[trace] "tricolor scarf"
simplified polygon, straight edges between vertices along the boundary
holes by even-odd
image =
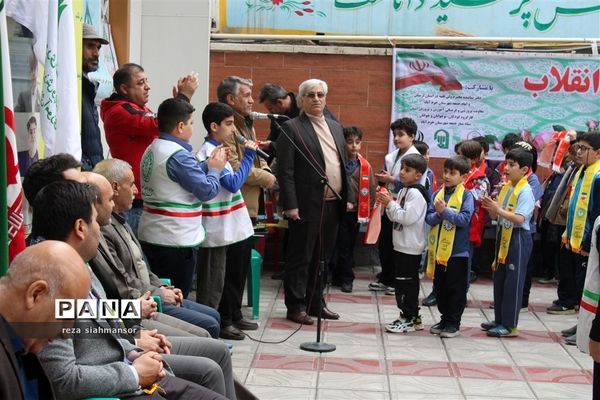
[[[359,154],[358,159],[360,164],[359,169],[359,188],[357,201],[358,221],[360,223],[365,223],[369,221],[370,213],[370,183],[371,167],[367,160]]]
[[[436,264],[440,264],[446,266],[451,255],[453,247],[456,230],[456,226],[443,219],[440,223],[432,227],[428,239],[428,253],[427,276],[433,278]],[[450,197],[448,201],[447,207],[458,213],[462,206],[463,197],[465,189],[463,184],[460,183]],[[445,195],[445,187],[442,187],[435,196],[434,203],[441,199],[443,200]]]
[[[593,181],[600,169],[600,160],[598,160],[587,167],[585,170],[582,182],[579,181],[584,168],[582,165],[576,173],[571,185],[572,187],[571,194],[578,194],[577,198],[571,197],[569,207],[569,212],[567,216],[567,228],[563,237],[563,244],[568,242],[572,252],[579,253],[584,236],[589,203]],[[571,214],[570,210],[574,204],[574,211],[571,222]],[[576,190],[580,184],[580,191]]]
[[[514,213],[516,208],[519,194],[528,183],[527,176],[525,176],[514,186],[510,183],[503,186],[499,196],[499,203],[502,207],[504,209],[509,212]],[[500,235],[500,240],[497,260],[498,260],[497,264],[504,264],[506,260],[514,226],[514,224],[506,219],[502,219]],[[507,201],[508,192],[512,187],[513,189],[511,194]]]

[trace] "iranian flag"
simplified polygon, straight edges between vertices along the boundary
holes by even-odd
[[[0,128],[1,134],[0,157],[4,158],[0,163],[0,187],[2,191],[0,204],[1,209],[0,216],[1,225],[0,234],[2,238],[2,260],[0,260],[0,276],[6,272],[9,262],[20,252],[25,248],[23,217],[22,215],[23,201],[17,155],[16,140],[14,129],[13,98],[10,68],[5,2],[0,0],[0,56],[2,68],[0,79],[0,89],[2,93],[0,107],[4,111],[0,113]]]
[[[462,86],[452,71],[446,58],[435,54],[427,55],[423,53],[418,53],[397,51],[395,55],[395,74],[394,78],[395,86],[395,90],[400,90],[410,86],[417,85],[429,82],[433,85],[440,87],[440,91],[461,90]]]

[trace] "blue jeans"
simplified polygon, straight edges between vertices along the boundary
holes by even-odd
[[[170,304],[163,304],[163,312],[168,315],[182,320],[205,329],[208,331],[212,338],[218,338],[220,331],[220,315],[216,309],[188,300],[184,300],[182,306],[177,307],[177,306]]]

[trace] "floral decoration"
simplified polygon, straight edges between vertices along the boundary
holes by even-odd
[[[253,10],[258,12],[263,11],[272,11],[279,9],[286,11],[291,15],[292,13],[298,16],[303,16],[314,15],[322,17],[327,15],[323,12],[315,9],[312,0],[254,0],[255,1],[247,0],[246,4],[249,10]]]

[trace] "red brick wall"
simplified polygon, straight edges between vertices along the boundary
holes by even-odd
[[[317,78],[326,81],[329,87],[327,105],[336,117],[346,126],[356,125],[364,131],[362,153],[372,164],[374,169],[380,169],[388,147],[392,89],[392,60],[390,56],[365,56],[276,53],[235,52],[211,51],[209,100],[216,101],[216,89],[221,79],[228,75],[236,75],[252,79],[254,84],[253,93],[255,101],[254,109],[259,112],[267,112],[263,105],[258,103],[258,93],[265,83],[278,83],[290,91],[297,92],[300,82],[310,78]],[[269,121],[257,121],[256,126],[257,137],[265,139],[269,130]]]

